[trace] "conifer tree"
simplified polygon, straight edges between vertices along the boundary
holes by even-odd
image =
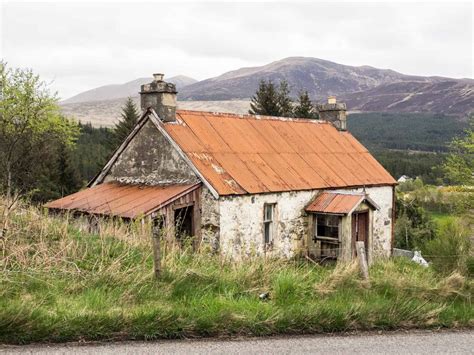
[[[278,104],[278,94],[274,84],[271,80],[267,81],[261,79],[257,93],[253,96],[250,104],[251,108],[249,111],[250,114],[259,115],[280,116],[280,112]]]
[[[280,83],[278,94],[278,104],[279,112],[278,116],[289,117],[293,117],[293,104],[289,94],[290,92],[288,83],[286,80],[282,80]]]
[[[58,147],[58,159],[57,163],[58,167],[57,186],[59,197],[70,194],[77,191],[81,188],[82,183],[79,172],[78,168],[74,163],[72,157],[72,152],[70,148],[63,144]]]
[[[132,98],[128,97],[126,102],[122,109],[121,119],[115,126],[113,131],[112,144],[114,147],[118,147],[125,139],[133,129],[138,121],[140,117],[138,110]]]
[[[298,100],[294,109],[294,116],[300,118],[318,119],[319,116],[314,107],[310,99],[307,91],[301,91],[298,97]]]

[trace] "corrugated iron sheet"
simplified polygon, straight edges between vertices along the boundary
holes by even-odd
[[[201,112],[195,111],[177,110],[177,122],[164,124],[165,128],[197,168],[220,195],[273,192],[314,189],[395,184],[396,182],[390,175],[350,133],[338,131],[331,123],[301,119],[287,119],[270,117]]]
[[[306,209],[307,212],[320,213],[347,214],[351,212],[355,208],[364,200],[365,196],[360,194],[343,194],[328,192],[323,192],[318,195],[310,205]]]
[[[141,185],[132,185],[122,184],[115,182],[109,182],[86,189],[51,202],[45,205],[47,208],[69,210],[101,215],[116,216],[127,218],[135,218],[139,216],[144,216],[172,202],[176,199],[198,188],[201,184],[187,185],[151,186]]]

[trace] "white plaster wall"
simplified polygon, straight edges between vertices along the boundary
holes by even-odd
[[[254,253],[261,254],[265,252],[263,236],[263,211],[265,203],[276,203],[275,217],[276,229],[273,247],[266,253],[275,256],[292,257],[302,249],[308,232],[308,219],[303,209],[312,199],[317,194],[318,190],[311,191],[288,192],[252,195],[223,197],[219,199],[220,226],[219,243],[221,252],[226,255],[237,258]],[[381,209],[373,212],[373,231],[371,245],[368,249],[373,249],[370,259],[382,256],[389,256],[391,248],[392,209],[392,186],[387,186],[366,188],[366,192]],[[356,189],[344,189],[335,191],[363,192],[362,188]]]
[[[275,256],[292,257],[302,243],[307,231],[307,221],[305,217],[304,208],[315,195],[317,191],[302,191],[298,192],[287,192],[229,197],[221,197],[219,201],[220,219],[220,249],[225,254],[236,258],[254,253],[264,254],[263,219],[264,203],[276,203],[274,220],[276,229],[274,235],[274,244],[266,253]]]

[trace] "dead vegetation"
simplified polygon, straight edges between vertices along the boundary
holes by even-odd
[[[370,329],[392,329],[396,328],[473,326],[472,279],[456,272],[444,277],[432,270],[423,268],[407,260],[389,260],[371,266],[369,282],[362,281],[356,264],[342,264],[335,267],[324,267],[302,260],[277,260],[251,257],[235,263],[203,250],[196,253],[165,244],[162,249],[163,272],[159,281],[154,278],[151,242],[142,223],[126,224],[120,221],[99,221],[97,233],[88,233],[80,221],[73,221],[67,217],[52,217],[32,206],[20,206],[12,217],[8,238],[4,240],[0,263],[0,342],[19,343],[38,341],[51,341],[172,338],[204,336],[293,334]]]

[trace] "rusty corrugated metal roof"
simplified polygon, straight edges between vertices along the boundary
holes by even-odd
[[[177,122],[163,124],[171,137],[180,147],[204,177],[220,195],[274,192],[328,188],[397,184],[393,178],[349,132],[338,131],[332,124],[323,121],[244,115],[177,110]]]
[[[365,199],[365,195],[361,194],[345,194],[329,192],[321,192],[306,208],[306,212],[321,213],[348,214],[355,208]]]
[[[115,216],[127,218],[134,218],[140,216],[144,216],[168,204],[187,193],[192,191],[200,186],[200,184],[189,185],[178,185],[156,186],[121,184],[117,182],[107,182],[78,192],[48,203],[44,206],[51,209],[58,209],[84,212],[92,214]]]

